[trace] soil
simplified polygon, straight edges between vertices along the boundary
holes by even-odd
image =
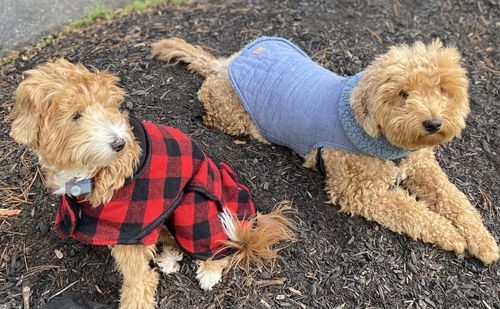
[[[231,137],[202,124],[203,109],[195,94],[202,81],[200,77],[187,73],[185,65],[167,66],[149,56],[149,44],[161,38],[176,36],[211,48],[219,55],[227,56],[261,34],[288,37],[324,66],[343,75],[355,74],[392,45],[439,37],[447,44],[456,45],[463,54],[470,81],[471,114],[461,138],[437,149],[437,157],[451,179],[480,211],[488,227],[500,241],[500,89],[499,70],[499,4],[495,1],[412,1],[408,0],[374,1],[287,0],[279,1],[256,0],[252,1],[202,1],[179,6],[170,6],[101,23],[68,35],[50,47],[21,49],[18,59],[0,66],[0,176],[2,208],[21,209],[20,215],[0,219],[0,308],[21,308],[23,288],[30,287],[30,308],[37,308],[59,295],[81,294],[96,302],[117,305],[121,280],[107,248],[86,246],[73,241],[60,241],[51,230],[58,199],[43,187],[35,158],[29,149],[15,144],[8,136],[10,125],[7,117],[13,104],[13,93],[24,71],[51,59],[62,57],[117,74],[121,78],[120,85],[129,93],[123,108],[143,119],[171,125],[187,133],[210,153],[231,164],[252,188],[258,209],[265,213],[280,200],[289,199],[298,210],[299,240],[282,251],[282,258],[272,270],[256,271],[251,280],[238,271],[231,271],[211,293],[202,291],[195,280],[194,265],[185,257],[180,273],[162,277],[157,297],[160,308],[456,308],[500,308],[500,262],[488,267],[470,256],[456,256],[419,241],[392,232],[372,222],[340,213],[336,207],[325,203],[324,182],[320,174],[302,167],[300,158],[287,149],[258,143],[248,139]]]

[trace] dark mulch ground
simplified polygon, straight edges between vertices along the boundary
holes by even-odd
[[[441,37],[445,42],[457,45],[464,54],[464,62],[470,73],[472,113],[462,138],[437,150],[438,157],[451,178],[481,212],[489,229],[500,239],[500,178],[500,112],[498,15],[499,7],[495,1],[367,1],[293,0],[273,1],[259,0],[192,4],[181,7],[169,7],[100,24],[88,30],[68,35],[56,45],[26,53],[13,63],[0,67],[0,99],[2,103],[0,135],[0,175],[2,207],[10,207],[16,203],[13,197],[29,187],[37,170],[30,152],[14,144],[8,137],[9,123],[4,121],[12,105],[12,94],[24,71],[47,60],[62,57],[116,73],[121,77],[121,84],[129,93],[125,108],[142,118],[174,126],[189,134],[210,153],[230,162],[253,188],[258,208],[265,212],[278,201],[291,198],[299,211],[300,225],[299,241],[283,251],[283,259],[272,272],[257,272],[253,281],[245,281],[239,272],[231,274],[211,293],[201,291],[194,278],[194,266],[185,259],[181,273],[162,278],[158,299],[162,308],[250,307],[259,308],[288,307],[296,308],[373,307],[398,308],[500,308],[500,263],[487,267],[469,256],[459,257],[391,232],[371,222],[339,213],[334,206],[326,205],[322,177],[302,167],[300,159],[286,149],[262,145],[249,140],[243,145],[234,144],[235,139],[201,124],[202,109],[195,96],[202,79],[187,73],[183,65],[167,67],[149,57],[149,43],[163,37],[176,36],[211,47],[222,55],[228,55],[259,35],[278,35],[290,38],[325,66],[342,74],[352,74],[362,69],[376,56],[393,44]],[[99,302],[116,303],[120,281],[107,250],[58,240],[50,230],[54,218],[56,198],[43,188],[38,177],[29,191],[29,204],[20,205],[20,216],[0,221],[0,308],[19,307],[23,286],[31,287],[31,305],[36,307],[46,302],[56,293],[76,282],[62,294],[82,293]],[[64,255],[60,260],[53,250],[58,250]]]

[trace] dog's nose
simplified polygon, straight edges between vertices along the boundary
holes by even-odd
[[[441,127],[442,123],[442,121],[437,119],[427,119],[429,120],[425,120],[423,123],[424,128],[430,133],[434,133],[438,131]]]
[[[112,142],[111,147],[115,152],[119,152],[124,149],[125,144],[125,140],[121,138],[117,138]]]

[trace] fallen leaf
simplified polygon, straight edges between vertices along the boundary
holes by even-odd
[[[246,144],[246,141],[240,140],[235,140],[234,143],[238,145],[242,145]]]
[[[20,214],[21,210],[19,209],[0,209],[0,217],[8,217],[15,216],[19,214]]]

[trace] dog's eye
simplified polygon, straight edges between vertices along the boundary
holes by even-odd
[[[399,96],[404,99],[406,100],[407,99],[409,95],[407,91],[403,90],[401,90],[398,92],[398,96]]]
[[[76,112],[73,116],[72,120],[73,119],[75,121],[79,119],[80,119],[81,115],[79,112]]]

